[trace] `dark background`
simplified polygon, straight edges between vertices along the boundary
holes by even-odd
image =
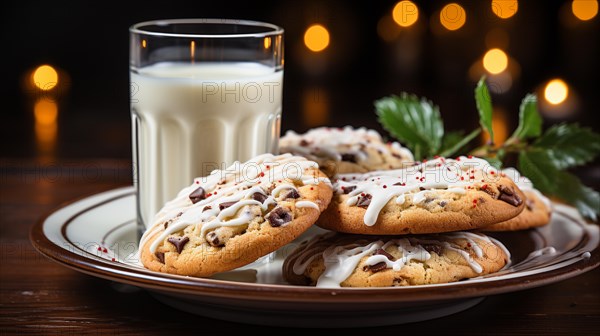
[[[22,1],[18,3],[3,3],[0,10],[2,74],[1,89],[3,100],[0,136],[1,157],[10,159],[35,158],[50,160],[89,158],[129,158],[131,153],[128,72],[128,27],[136,22],[154,19],[191,17],[252,19],[275,23],[286,29],[285,77],[283,130],[294,129],[301,131],[320,125],[363,125],[381,130],[374,115],[373,101],[385,95],[407,91],[427,96],[439,105],[448,128],[470,130],[478,124],[472,90],[482,70],[475,70],[485,52],[495,46],[500,46],[511,58],[513,80],[510,87],[489,76],[493,86],[504,92],[492,97],[499,111],[495,126],[507,128],[509,135],[516,125],[519,103],[526,93],[539,91],[550,78],[560,77],[570,85],[569,101],[559,108],[561,115],[542,109],[546,126],[563,121],[577,121],[598,131],[599,100],[597,83],[600,72],[599,17],[583,22],[576,19],[571,12],[571,1],[520,1],[517,15],[503,21],[492,13],[490,1],[458,1],[467,11],[466,25],[452,33],[439,28],[439,11],[448,1],[414,1],[419,7],[419,19],[415,25],[397,32],[393,41],[384,41],[378,33],[378,22],[392,11],[396,1],[243,1]],[[44,93],[26,86],[32,70],[43,64],[50,64],[59,70],[61,85],[50,93],[59,106],[56,137],[41,145],[34,128],[33,104]],[[321,23],[329,29],[331,36],[330,46],[322,53],[311,53],[303,45],[303,32],[312,23]]]

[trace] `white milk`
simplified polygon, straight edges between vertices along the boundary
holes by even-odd
[[[132,91],[131,95],[134,149],[134,167],[137,173],[134,179],[138,184],[139,215],[146,226],[151,225],[152,218],[167,201],[175,197],[178,191],[192,182],[194,177],[204,176],[217,168],[223,168],[238,160],[243,162],[259,154],[277,151],[281,115],[283,72],[257,63],[211,63],[195,64],[160,63],[131,72]]]

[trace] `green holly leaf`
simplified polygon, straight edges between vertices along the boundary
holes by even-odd
[[[557,186],[556,182],[559,172],[552,161],[547,151],[540,149],[530,149],[519,153],[518,167],[522,174],[528,177],[532,181],[533,185],[543,193],[550,194],[556,194],[557,190]]]
[[[489,133],[490,137],[490,141],[493,145],[494,141],[494,137],[492,125],[492,115],[493,111],[491,98],[484,76],[479,81],[475,90],[475,95],[476,105],[479,113],[480,119],[480,123],[482,128]]]
[[[558,175],[558,179],[556,180],[558,192],[555,196],[576,207],[583,216],[593,221],[597,221],[600,213],[600,194],[592,189],[583,185],[577,177],[567,172],[560,171]]]
[[[555,167],[560,170],[578,165],[582,165],[591,161],[600,153],[600,134],[592,132],[590,129],[580,127],[575,124],[560,124],[550,128],[539,138],[532,144],[536,147],[546,150]]]
[[[465,136],[463,131],[447,132],[444,136],[442,142],[442,146],[441,151],[439,155],[443,157],[448,157],[454,155],[461,150],[470,142],[481,133],[481,129],[479,128],[473,131]]]
[[[542,129],[542,119],[537,108],[537,97],[533,94],[528,94],[522,101],[520,106],[519,123],[517,128],[511,137],[521,140],[528,138],[536,137],[540,136]]]
[[[375,102],[376,112],[383,127],[407,147],[412,150],[416,160],[420,160],[437,154],[441,146],[444,130],[443,124],[438,107],[426,99],[420,99],[413,95],[403,93],[399,96],[393,96],[380,99]]]

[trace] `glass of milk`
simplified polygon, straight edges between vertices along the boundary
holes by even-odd
[[[134,181],[137,194],[138,229],[143,232],[152,222],[152,218],[166,202],[175,197],[179,190],[192,183],[194,177],[205,176],[215,169],[223,169],[236,161],[245,161],[259,154],[277,151],[281,117],[283,76],[283,28],[267,23],[237,20],[213,19],[178,19],[137,23],[130,28],[130,89],[133,145]]]

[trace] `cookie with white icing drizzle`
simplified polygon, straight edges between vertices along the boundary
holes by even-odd
[[[487,226],[481,229],[484,231],[509,231],[522,230],[547,225],[550,221],[552,210],[552,202],[538,190],[534,188],[533,183],[526,177],[522,175],[514,168],[508,168],[501,170],[505,175],[513,180],[516,184],[523,192],[525,196],[525,208],[518,216],[503,222]]]
[[[275,156],[265,153],[242,164],[237,162],[225,170],[215,170],[209,176],[195,179],[191,185],[180,191],[176,198],[168,202],[154,218],[154,223],[145,233],[140,242],[141,259],[144,266],[151,270],[175,274],[203,277],[237,268],[250,263],[290,242],[315,223],[320,214],[328,205],[332,196],[331,182],[318,168],[317,163],[289,154]]]
[[[485,275],[499,271],[510,261],[510,254],[501,242],[485,235],[466,232],[454,232],[428,236],[391,237],[387,236],[362,236],[338,234],[325,234],[304,242],[285,259],[283,267],[283,276],[289,283],[299,285],[313,285],[326,288],[347,287],[389,287],[447,283]]]
[[[340,174],[334,184],[334,197],[329,207],[322,215],[317,224],[323,228],[345,233],[391,235],[423,233],[436,233],[474,229],[501,222],[515,217],[525,208],[524,195],[512,180],[482,159],[464,156],[454,159],[438,158],[398,170],[380,171],[363,174]]]
[[[385,143],[378,132],[364,128],[354,128],[347,126],[343,128],[320,127],[312,129],[303,134],[298,134],[293,131],[288,131],[280,140],[280,152],[303,156],[319,163],[321,170],[331,177],[337,174],[350,173],[362,173],[370,171],[402,168],[405,163],[412,163],[414,159],[411,152],[396,142]]]

